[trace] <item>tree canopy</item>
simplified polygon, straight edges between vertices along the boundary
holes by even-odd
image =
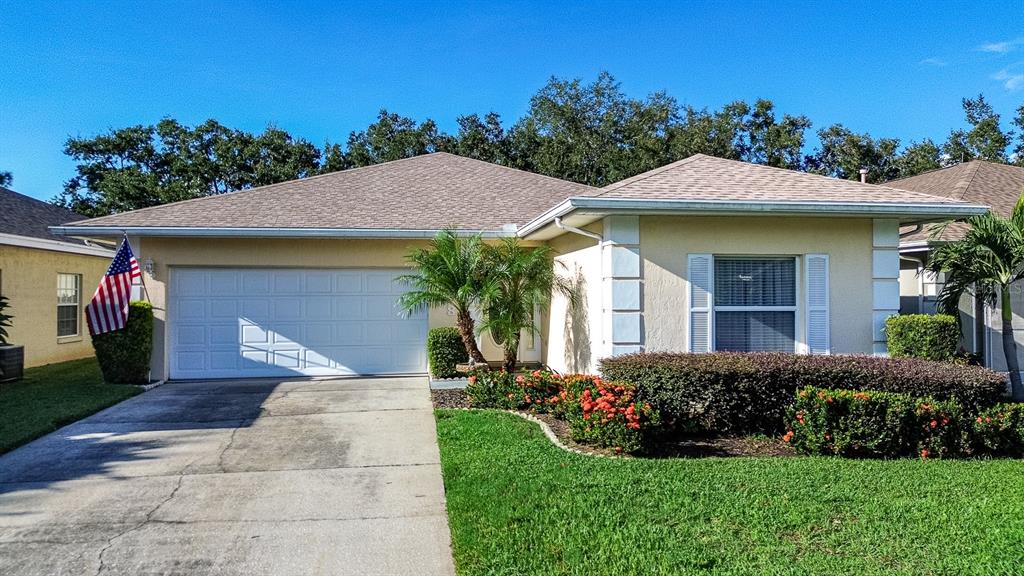
[[[229,128],[212,119],[191,128],[167,117],[154,125],[120,128],[89,138],[68,138],[64,151],[77,162],[76,172],[55,202],[87,215],[96,216],[400,159],[436,151],[444,151],[600,187],[697,153],[858,180],[861,168],[868,168],[868,181],[877,183],[975,159],[1024,165],[1024,103],[1016,110],[1008,131],[985,96],[962,99],[966,126],[953,129],[942,144],[925,139],[904,145],[898,137],[876,137],[837,123],[816,131],[818,144],[808,154],[810,118],[778,111],[772,100],[733,101],[715,110],[684,105],[662,91],[640,98],[629,97],[611,74],[604,72],[591,82],[553,77],[531,98],[526,114],[507,126],[496,112],[459,116],[455,134],[445,133],[433,119],[417,120],[383,109],[367,128],[351,132],[343,144],[327,142],[321,148],[272,125],[259,134]]]

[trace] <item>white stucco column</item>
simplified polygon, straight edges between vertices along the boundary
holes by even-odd
[[[872,251],[873,323],[873,354],[883,356],[887,355],[887,342],[884,329],[886,318],[899,313],[900,294],[899,277],[899,221],[892,219],[874,219],[873,224],[873,244]]]
[[[604,355],[615,355],[643,351],[642,269],[640,251],[639,216],[609,216],[604,219],[603,226],[605,240],[602,288],[604,295],[602,317],[604,341],[603,346]]]

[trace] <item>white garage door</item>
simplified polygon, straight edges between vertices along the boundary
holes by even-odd
[[[427,316],[424,311],[405,318],[395,304],[404,287],[394,279],[404,271],[347,269],[327,270],[174,268],[171,273],[170,304],[170,377],[180,379],[278,376],[311,376],[421,373],[426,371],[425,347]]]

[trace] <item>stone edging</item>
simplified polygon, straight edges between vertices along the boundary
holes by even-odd
[[[512,410],[495,410],[497,411],[510,414],[516,416],[539,426],[546,437],[557,447],[565,451],[572,453],[586,456],[613,459],[625,459],[625,456],[612,455],[599,453],[580,449],[566,444],[561,441],[548,424],[531,414]],[[494,409],[464,408],[455,408],[456,410],[475,411],[494,411]]]

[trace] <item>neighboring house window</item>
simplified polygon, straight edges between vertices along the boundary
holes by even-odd
[[[57,337],[79,336],[80,308],[80,296],[81,276],[77,274],[68,274],[60,273],[58,277],[57,302]]]
[[[796,352],[797,275],[795,258],[769,258],[723,257],[715,256],[713,281],[714,323],[714,349],[721,351],[767,351]]]

